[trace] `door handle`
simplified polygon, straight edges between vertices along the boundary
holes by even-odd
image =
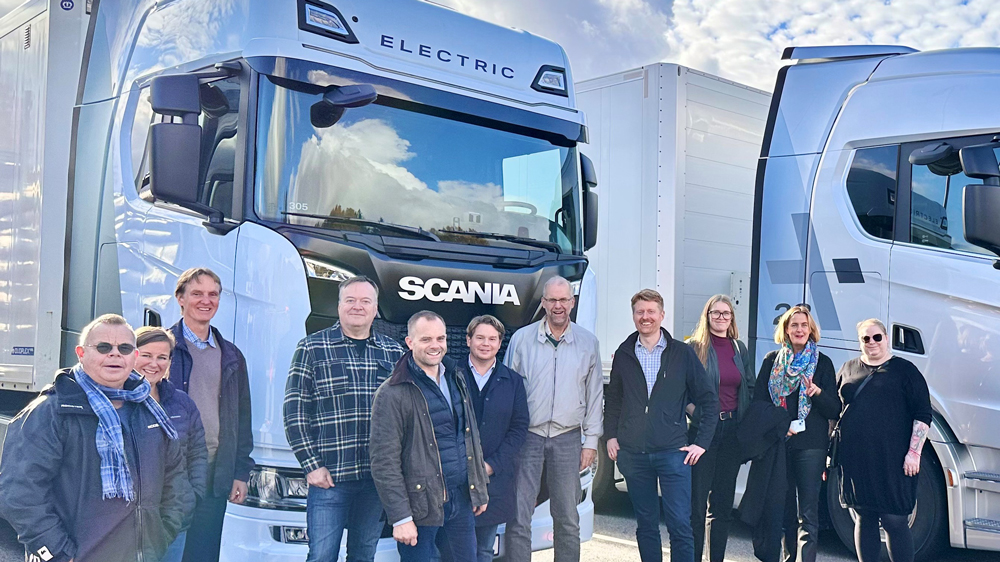
[[[144,309],[144,326],[161,327],[162,323],[160,315],[156,312],[149,309]]]
[[[925,355],[925,350],[920,333],[916,328],[906,326],[898,324],[893,324],[892,333],[892,349],[904,352],[921,355]]]

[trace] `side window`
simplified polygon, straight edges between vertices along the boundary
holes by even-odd
[[[240,99],[241,94],[239,77],[232,77],[201,85],[201,95],[202,111],[199,120],[202,130],[200,182],[200,192],[199,197],[201,202],[220,211],[228,217],[233,215],[234,176],[236,161],[236,155],[241,139],[238,131]]]
[[[857,149],[846,182],[847,191],[854,211],[863,229],[870,235],[891,241],[893,234],[897,188],[897,173],[899,148],[897,144],[879,147]]]
[[[149,97],[149,90],[147,86],[141,90],[132,125],[131,134],[131,160],[133,176],[136,189],[141,195],[145,192],[144,198],[148,198],[148,146],[147,142],[149,129],[152,123],[153,115]]]
[[[992,253],[965,240],[962,227],[963,223],[963,187],[972,184],[982,184],[981,180],[969,178],[962,172],[957,147],[939,160],[926,165],[911,164],[911,202],[910,241],[916,244],[988,255]],[[933,148],[942,143],[933,143],[927,147]]]

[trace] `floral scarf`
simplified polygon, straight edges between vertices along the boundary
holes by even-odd
[[[809,341],[801,352],[795,354],[789,342],[784,344],[775,359],[769,379],[768,386],[773,404],[787,409],[786,397],[795,391],[799,390],[797,420],[805,420],[811,409],[811,399],[806,393],[807,384],[812,378],[815,372],[819,353],[815,342]]]

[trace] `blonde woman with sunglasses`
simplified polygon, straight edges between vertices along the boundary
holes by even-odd
[[[925,379],[913,363],[891,353],[886,328],[880,320],[871,318],[857,325],[861,356],[844,363],[838,374],[839,392],[845,407],[839,423],[840,437],[838,462],[841,473],[840,503],[857,511],[855,539],[859,562],[878,562],[881,554],[880,524],[885,529],[890,557],[895,562],[913,562],[914,548],[907,518],[914,508],[922,449],[928,433],[932,412],[928,388]]]

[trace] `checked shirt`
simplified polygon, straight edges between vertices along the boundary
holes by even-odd
[[[389,377],[396,363],[404,353],[402,346],[389,337],[373,332],[367,341],[363,356],[359,356],[353,342],[344,336],[338,324],[310,335],[299,342],[291,362],[283,406],[286,437],[305,473],[326,466],[334,481],[350,481],[370,478],[369,438],[373,396],[378,387]]]

